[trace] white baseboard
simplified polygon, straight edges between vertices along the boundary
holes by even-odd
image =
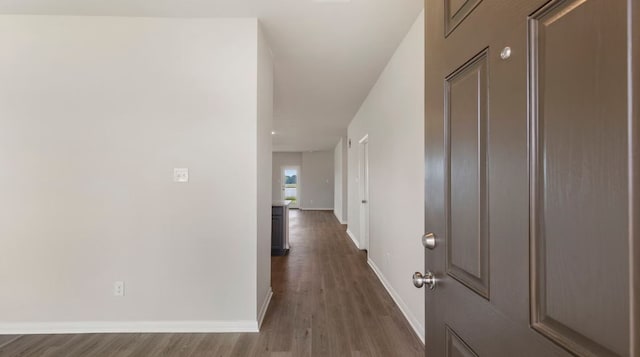
[[[335,209],[333,208],[300,208],[300,210],[307,211],[332,211]]]
[[[258,321],[239,320],[241,321],[129,321],[69,322],[45,322],[23,323],[0,323],[0,335],[54,334],[74,334],[97,333],[227,333],[258,332]]]
[[[403,314],[413,329],[415,333],[424,345],[425,341],[425,330],[417,318],[411,314],[408,307],[399,295],[391,286],[384,276],[381,271],[371,259],[368,259],[368,263],[380,281],[396,303]]]
[[[258,328],[260,328],[261,327],[265,316],[272,298],[273,294],[272,288],[270,287],[268,292],[264,300],[261,308],[258,315]]]
[[[358,241],[355,237],[353,233],[347,228],[346,232],[347,234],[351,239],[356,247],[356,248],[361,249]]]

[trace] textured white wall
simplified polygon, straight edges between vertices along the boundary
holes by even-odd
[[[302,152],[302,203],[301,208],[309,210],[318,209],[324,210],[327,209],[333,210],[334,206],[334,161],[333,150],[329,151]]]
[[[268,145],[262,132],[269,129],[267,72],[261,99],[261,123],[258,127],[257,19],[183,19],[88,17],[0,16],[0,185],[0,333],[20,329],[110,328],[172,329],[181,325],[186,331],[196,326],[203,330],[245,328],[256,325],[257,285],[264,291],[266,275],[256,284],[257,221],[265,229],[256,198],[264,188],[255,181],[266,174],[266,165],[257,166]],[[171,182],[173,167],[190,168],[190,183],[182,184]],[[125,281],[126,297],[113,297],[113,282]],[[157,323],[135,325],[146,320]]]
[[[369,140],[370,184],[370,231],[369,258],[420,335],[424,338],[424,290],[415,289],[409,279],[411,272],[424,268],[424,252],[420,240],[424,227],[424,31],[424,15],[422,12],[390,61],[349,126],[348,134],[353,144],[348,151],[349,203],[349,231],[360,241],[360,200],[358,160],[359,140],[368,134]]]

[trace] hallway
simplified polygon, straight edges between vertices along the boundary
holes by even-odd
[[[402,314],[366,262],[366,254],[356,249],[331,211],[303,211],[291,210],[291,252],[288,256],[272,258],[272,282],[274,294],[260,333],[214,334],[101,334],[79,335],[33,335],[10,339],[6,336],[0,336],[0,345],[12,340],[0,348],[0,356],[96,356],[276,356],[280,357],[319,356],[396,356],[407,357],[423,355],[423,347]]]

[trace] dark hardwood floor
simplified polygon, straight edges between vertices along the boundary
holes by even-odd
[[[303,211],[291,210],[291,252],[288,256],[272,258],[272,282],[274,294],[260,333],[202,334],[101,334],[0,336],[0,356],[96,356],[283,356],[297,357],[302,356],[369,356],[400,357],[423,356],[424,347],[416,336],[398,308],[366,263],[366,254],[356,249],[330,211]]]

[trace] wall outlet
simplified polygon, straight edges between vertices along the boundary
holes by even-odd
[[[310,200],[310,204],[312,205],[313,204],[313,200]]]
[[[124,288],[125,290],[124,282],[122,281],[116,281],[114,284],[114,290],[113,292],[114,296],[123,297],[125,293]]]

